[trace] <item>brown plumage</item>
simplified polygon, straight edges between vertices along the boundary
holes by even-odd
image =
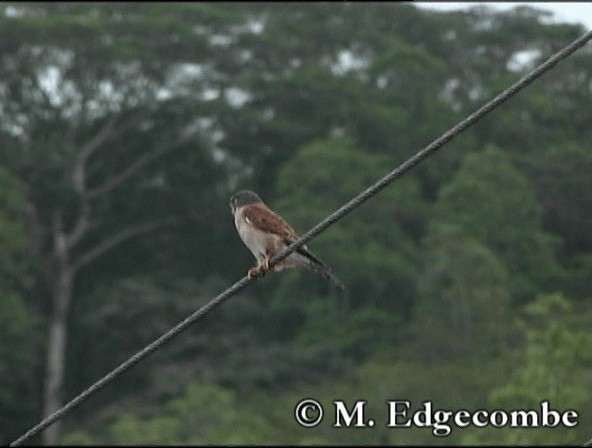
[[[263,274],[270,269],[269,261],[274,255],[297,239],[296,233],[287,222],[270,209],[260,198],[256,193],[247,190],[239,192],[232,196],[230,202],[231,209],[235,219],[235,224],[240,237],[258,261],[258,265],[248,270],[248,276]],[[285,267],[298,266],[305,266],[313,272],[320,275],[333,284],[343,289],[343,285],[331,272],[330,268],[303,245],[274,266],[273,270],[280,270]]]

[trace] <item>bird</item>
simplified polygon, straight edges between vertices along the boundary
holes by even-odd
[[[298,237],[290,225],[280,216],[269,208],[256,193],[250,190],[241,190],[232,195],[230,199],[230,206],[236,228],[241,239],[257,260],[257,265],[249,269],[247,273],[249,278],[263,275],[270,270],[279,271],[286,267],[302,266],[319,275],[340,289],[345,289],[344,284],[335,277],[328,266],[311,252],[306,245],[302,245],[285,258],[277,262],[271,269],[269,262],[272,257],[295,241]]]

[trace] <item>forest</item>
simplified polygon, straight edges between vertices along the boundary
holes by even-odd
[[[237,234],[228,200],[237,190],[253,189],[301,235],[585,31],[584,26],[553,22],[547,12],[528,5],[500,12],[478,4],[466,10],[439,12],[404,3],[246,3],[2,2],[0,9],[0,443],[6,445],[245,275],[256,261]],[[592,46],[587,45],[307,244],[347,287],[342,292],[303,269],[282,270],[258,279],[28,442],[33,444],[398,445],[486,445],[583,444],[592,437]],[[449,435],[437,436],[430,427],[388,428],[386,414],[389,400],[407,400],[416,411],[425,400],[444,410],[537,410],[544,400],[556,411],[575,410],[578,425],[549,428],[453,426]],[[335,427],[333,406],[340,399],[350,412],[357,400],[365,400],[365,414],[376,418],[375,427]],[[318,400],[326,417],[314,428],[303,427],[295,421],[295,407],[305,398]]]

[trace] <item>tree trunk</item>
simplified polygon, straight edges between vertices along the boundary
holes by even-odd
[[[32,231],[32,238],[37,248],[45,278],[51,287],[52,310],[49,327],[46,374],[44,381],[44,394],[43,414],[46,419],[63,406],[63,390],[65,371],[67,336],[67,319],[72,296],[73,285],[76,272],[96,258],[134,236],[151,231],[167,223],[170,219],[153,222],[146,222],[126,228],[109,236],[74,260],[70,260],[71,250],[85,235],[92,226],[90,205],[82,198],[78,217],[69,232],[64,231],[63,209],[58,208],[52,213],[51,232],[53,247],[49,253],[43,252],[42,229],[34,204],[29,204],[27,209]],[[111,177],[98,187],[88,190],[85,184],[86,160],[104,141],[111,133],[115,118],[106,125],[101,133],[80,151],[77,161],[72,173],[73,190],[82,197],[97,197],[102,196],[126,181],[143,167],[173,147],[186,141],[188,137],[184,136],[172,145],[160,147],[139,157],[127,167]],[[57,420],[43,432],[43,443],[47,445],[57,445],[60,434],[61,421]]]
[[[114,247],[137,235],[152,231],[170,221],[164,220],[156,222],[148,222],[127,228],[110,236],[81,256],[74,262],[70,262],[68,242],[76,239],[72,235],[83,232],[75,230],[69,235],[63,234],[58,217],[54,224],[54,249],[51,260],[52,271],[56,273],[53,281],[50,273],[46,276],[52,284],[51,290],[53,308],[50,321],[47,351],[47,367],[44,385],[44,418],[48,417],[62,407],[62,398],[65,370],[67,335],[67,319],[72,297],[72,293],[75,274],[80,268]],[[46,429],[43,434],[43,442],[47,445],[56,445],[59,439],[61,423],[59,419]]]
[[[48,417],[61,407],[65,368],[65,358],[67,338],[67,316],[71,298],[73,277],[70,272],[66,271],[60,274],[53,289],[53,300],[54,308],[51,316],[47,354],[47,368],[45,380],[44,403],[44,417]],[[56,445],[60,434],[61,421],[57,420],[43,432],[43,441],[45,445]]]

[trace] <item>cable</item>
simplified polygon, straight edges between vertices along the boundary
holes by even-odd
[[[270,261],[271,266],[286,257],[296,249],[309,241],[398,178],[503,103],[527,86],[540,76],[587,43],[592,37],[592,30],[577,39],[559,51],[507,89],[502,92],[427,146],[352,199],[304,234],[286,248],[275,255]],[[193,323],[243,289],[254,279],[246,276],[193,313],[167,332],[158,338],[96,382],[54,413],[46,418],[10,444],[10,446],[17,446],[42,431],[100,389],[153,352],[160,348],[167,342],[183,331]]]

